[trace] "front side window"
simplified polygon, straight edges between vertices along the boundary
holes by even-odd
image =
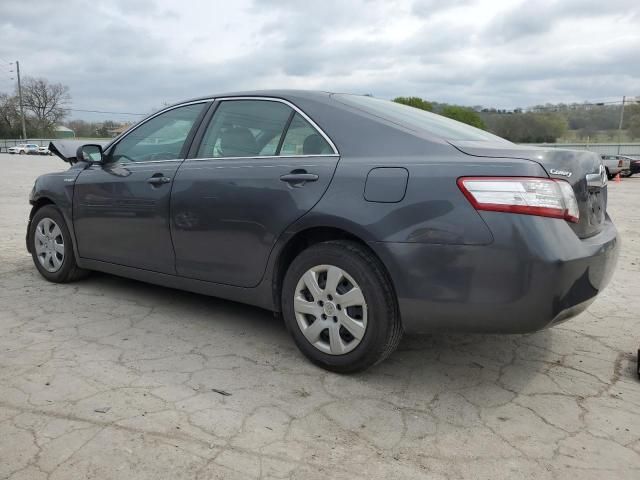
[[[121,160],[134,162],[158,160],[170,160],[182,158],[182,150],[185,142],[193,126],[206,104],[205,102],[172,109],[149,120],[123,138],[111,151],[109,158],[113,161]]]
[[[290,107],[280,102],[261,100],[227,100],[220,103],[208,127],[198,151],[197,158],[273,156],[277,154],[277,149],[292,111]]]

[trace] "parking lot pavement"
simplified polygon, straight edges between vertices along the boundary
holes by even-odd
[[[64,168],[59,159],[0,155],[0,444],[0,479],[36,479],[105,478],[134,479],[252,478],[339,479],[437,478],[510,479],[527,478],[640,479],[640,384],[634,374],[635,352],[640,343],[640,177],[609,185],[610,211],[623,237],[622,257],[611,285],[586,313],[555,328],[527,336],[442,335],[405,339],[396,353],[382,364],[362,374],[345,376],[328,373],[309,364],[298,352],[279,319],[260,309],[100,274],[70,285],[47,284],[37,273],[24,246],[29,191],[37,174]]]

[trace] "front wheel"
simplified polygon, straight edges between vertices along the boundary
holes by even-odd
[[[284,320],[298,347],[312,362],[328,370],[343,373],[361,371],[385,359],[395,350],[402,336],[402,330],[396,297],[387,274],[379,260],[365,247],[352,241],[331,241],[313,245],[295,258],[286,273],[282,291],[282,307]]]
[[[63,216],[55,206],[47,205],[36,211],[30,223],[28,240],[34,263],[39,272],[46,280],[57,283],[64,283],[73,281],[84,276],[87,272],[77,267],[70,234]]]

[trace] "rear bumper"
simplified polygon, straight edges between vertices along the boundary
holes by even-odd
[[[579,239],[564,220],[486,212],[481,214],[494,234],[494,243],[482,246],[375,242],[370,244],[385,264],[394,282],[405,332],[426,333],[438,331],[453,331],[499,333],[522,333],[535,331],[556,324],[582,312],[609,282],[617,262],[619,241],[616,228],[607,216],[604,230],[589,239]]]

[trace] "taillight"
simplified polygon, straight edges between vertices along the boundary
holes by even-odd
[[[473,206],[478,210],[503,212],[541,216],[564,219],[571,222],[577,223],[579,219],[579,209],[574,192],[570,184],[563,180],[528,177],[460,177],[457,182],[460,189]]]
[[[619,160],[618,165],[618,167],[623,167],[624,163],[623,164],[623,160]]]

